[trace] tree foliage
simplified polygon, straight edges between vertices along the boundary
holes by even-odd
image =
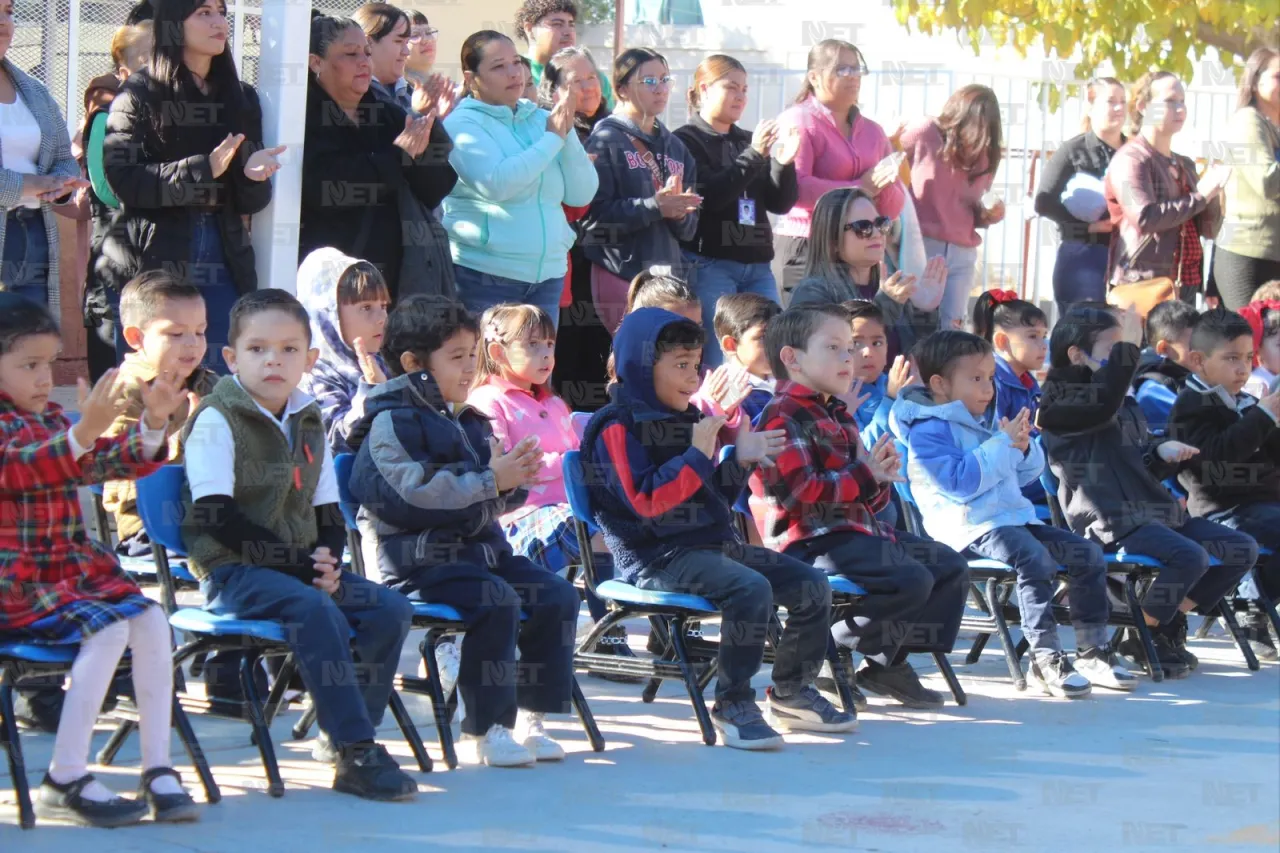
[[[604,23],[611,23],[614,19],[615,5],[614,0],[574,0],[583,19],[579,23],[593,24]]]

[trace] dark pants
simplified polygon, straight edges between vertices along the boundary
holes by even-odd
[[[1238,506],[1228,511],[1211,515],[1210,520],[1253,537],[1260,544],[1273,552],[1270,556],[1260,557],[1254,572],[1254,577],[1244,579],[1240,586],[1240,594],[1248,599],[1256,598],[1259,586],[1273,602],[1280,600],[1280,503],[1270,502],[1259,502]]]
[[[868,659],[885,666],[902,662],[910,652],[950,652],[955,642],[969,587],[967,560],[948,546],[895,530],[896,541],[854,532],[830,534],[790,546],[786,553],[809,561],[824,573],[844,576],[860,585],[868,592],[851,617],[831,628],[836,643],[856,649]]]
[[[463,616],[468,627],[462,639],[458,686],[466,711],[461,727],[464,734],[483,735],[496,723],[511,729],[515,724],[517,709],[545,713],[564,713],[570,710],[573,673],[572,663],[580,600],[577,590],[566,580],[522,557],[507,555],[499,559],[497,567],[453,566],[450,578],[420,590],[405,590],[411,597],[456,608]],[[517,646],[521,657],[516,663]]]
[[[0,265],[0,279],[8,292],[15,293],[41,305],[48,305],[50,249],[40,209],[19,207],[8,211],[4,240],[2,265]]]
[[[774,237],[774,246],[775,256],[771,266],[777,288],[779,302],[785,309],[789,304],[792,292],[802,278],[808,254],[809,238],[778,236]]]
[[[1058,248],[1052,279],[1054,297],[1060,316],[1073,304],[1081,302],[1105,302],[1108,255],[1109,249],[1107,244],[1091,244],[1073,241],[1064,241]]]
[[[596,313],[591,287],[590,264],[582,253],[580,245],[575,245],[570,254],[572,303],[560,310],[560,320],[555,345],[555,365],[553,370],[552,385],[572,411],[594,412],[608,403],[606,365],[612,345],[612,336]]]
[[[1254,292],[1262,285],[1272,280],[1280,279],[1280,261],[1253,258],[1231,252],[1218,247],[1214,252],[1212,270],[1223,304],[1228,310],[1237,311],[1252,301]]]
[[[222,351],[228,342],[230,310],[240,296],[226,264],[221,231],[217,214],[203,214],[193,217],[190,257],[190,280],[200,291],[205,303],[207,326],[206,331],[207,351],[205,361],[209,368],[221,374],[229,373]],[[117,349],[121,358],[128,350],[121,328],[117,333]]]
[[[722,549],[692,549],[681,552],[662,568],[649,570],[635,581],[638,588],[700,595],[719,606],[722,616],[718,657],[717,704],[754,700],[755,694],[749,683],[761,666],[767,629],[777,605],[787,608],[788,618],[776,652],[772,673],[774,685],[785,695],[796,692],[814,681],[825,657],[830,620],[831,598],[830,584],[822,573],[797,559],[761,547],[727,542]]]
[[[388,705],[402,647],[411,627],[412,606],[403,595],[354,574],[343,572],[340,593],[334,597],[289,575],[263,568],[247,566],[226,566],[216,569],[202,584],[208,611],[232,614],[244,619],[279,621],[286,627],[286,637],[315,706],[319,725],[337,746],[371,741]]]
[[[1069,586],[1069,606],[1078,648],[1102,646],[1106,641],[1106,626],[1109,610],[1106,592],[1106,565],[1104,553],[1099,546],[1067,531],[1047,525],[999,527],[978,538],[970,547],[976,554],[1009,564],[1017,572],[1017,596],[1022,632],[1033,651],[1049,653],[1063,651],[1052,609],[1057,577],[1061,567],[1067,571]]]
[[[1182,601],[1189,598],[1202,614],[1211,611],[1254,565],[1258,557],[1257,544],[1252,537],[1202,518],[1191,518],[1182,527],[1173,529],[1157,523],[1144,524],[1117,542],[1118,547],[1155,558],[1163,564],[1154,582],[1141,603],[1143,611],[1165,625],[1174,618]],[[1221,561],[1221,565],[1210,566],[1210,555]]]

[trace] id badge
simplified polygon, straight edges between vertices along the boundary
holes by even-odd
[[[756,224],[756,209],[754,199],[746,198],[738,199],[738,221],[740,225],[752,225]]]

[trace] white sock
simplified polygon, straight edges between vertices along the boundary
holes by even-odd
[[[179,780],[172,776],[167,774],[154,778],[150,783],[149,788],[153,793],[162,795],[169,794],[181,794],[185,792]]]
[[[172,634],[164,612],[159,606],[152,606],[128,622],[128,643],[132,656],[132,675],[139,717],[140,750],[143,770],[170,766],[171,721],[173,697]],[[151,787],[158,793],[175,793],[182,790],[171,777],[166,781],[160,780]],[[174,785],[174,791],[156,789],[156,784]]]
[[[66,690],[49,773],[54,782],[64,786],[87,774],[87,759],[95,723],[118,664],[129,638],[128,622],[116,622],[87,638],[82,644],[70,671],[70,685]],[[107,801],[115,797],[114,793],[96,781],[81,790],[81,796],[91,801]]]

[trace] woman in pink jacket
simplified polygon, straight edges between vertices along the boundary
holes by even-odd
[[[784,307],[803,273],[807,254],[812,210],[818,199],[830,189],[857,186],[874,199],[878,213],[896,220],[902,210],[906,193],[900,181],[897,160],[887,160],[894,152],[882,126],[859,113],[858,102],[862,77],[869,72],[864,57],[852,43],[829,38],[816,44],[809,52],[806,78],[794,105],[778,118],[781,139],[793,128],[800,134],[800,144],[794,160],[799,191],[798,202],[775,226],[773,271]]]

